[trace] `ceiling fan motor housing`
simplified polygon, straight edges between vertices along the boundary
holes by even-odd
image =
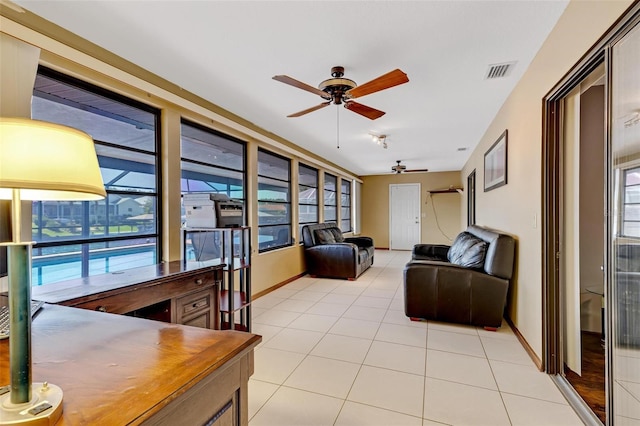
[[[406,170],[406,166],[401,164],[400,165],[400,161],[397,161],[397,165],[395,165],[391,167],[392,171],[399,174]]]
[[[344,68],[339,66],[331,68],[331,74],[334,78],[325,80],[319,84],[318,88],[329,95],[324,99],[332,100],[334,104],[338,105],[343,103],[345,92],[358,86],[352,79],[341,78],[344,74]]]

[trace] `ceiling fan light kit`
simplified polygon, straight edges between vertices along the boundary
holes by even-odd
[[[272,78],[275,80],[287,84],[320,96],[325,102],[310,108],[286,116],[291,118],[298,117],[320,109],[332,104],[338,105],[343,104],[345,108],[349,110],[372,120],[382,117],[386,113],[376,109],[351,100],[357,98],[405,83],[409,81],[407,74],[398,69],[394,70],[359,86],[352,80],[344,77],[344,67],[340,66],[336,66],[331,69],[332,78],[323,81],[317,88],[297,80],[285,75],[277,75]]]
[[[382,146],[385,149],[389,148],[386,141],[387,135],[379,135],[371,134],[372,140],[372,141],[378,145]]]

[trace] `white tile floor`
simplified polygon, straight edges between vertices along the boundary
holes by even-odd
[[[412,322],[403,313],[402,269],[411,255],[407,252],[375,251],[375,265],[355,281],[301,278],[253,302],[253,332],[264,336],[255,353],[255,372],[249,383],[249,426],[358,425],[555,425],[579,425],[583,424],[547,375],[540,373],[506,324],[496,333],[474,327],[432,322]]]

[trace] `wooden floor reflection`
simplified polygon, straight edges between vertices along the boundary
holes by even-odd
[[[582,331],[582,376],[580,376],[565,366],[565,375],[567,379],[592,410],[604,424],[606,419],[605,402],[606,404],[605,389],[605,350],[601,341],[601,335],[598,333],[586,332]]]

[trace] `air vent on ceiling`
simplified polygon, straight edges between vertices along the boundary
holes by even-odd
[[[489,65],[488,71],[485,76],[485,79],[493,79],[505,77],[509,75],[514,66],[516,62],[507,62],[509,63],[493,64]]]

